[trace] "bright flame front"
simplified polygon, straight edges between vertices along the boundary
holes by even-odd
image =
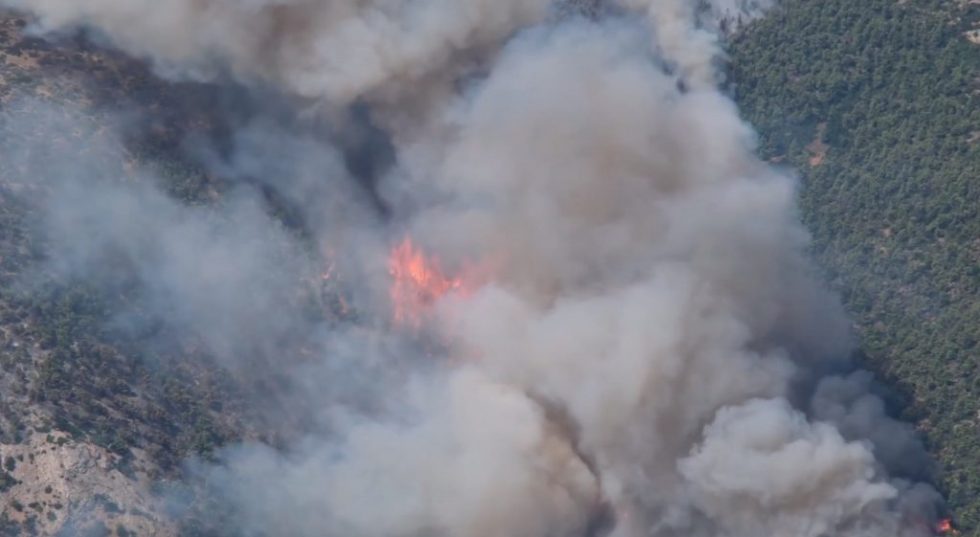
[[[444,273],[437,259],[428,257],[416,247],[410,238],[406,238],[391,250],[388,260],[388,271],[392,278],[389,294],[392,305],[393,322],[398,325],[407,325],[416,328],[420,326],[425,315],[436,301],[450,293],[465,291],[464,279],[460,277],[450,277]]]
[[[936,523],[936,532],[942,535],[950,534],[951,535],[957,535],[959,532],[953,527],[951,519],[945,518]]]

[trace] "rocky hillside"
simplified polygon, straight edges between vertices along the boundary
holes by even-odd
[[[6,159],[0,164],[0,446],[0,535],[175,535],[177,528],[164,520],[158,498],[146,492],[180,473],[180,462],[192,454],[203,454],[247,429],[238,422],[233,381],[207,365],[207,360],[190,352],[167,350],[174,358],[163,361],[136,351],[132,341],[105,330],[112,300],[126,301],[126,294],[110,297],[53,275],[43,256],[44,239],[31,215],[47,192],[28,175],[31,159],[45,156],[24,152],[22,160]],[[192,167],[182,165],[174,150],[191,129],[205,130],[215,128],[208,111],[214,109],[221,97],[205,86],[161,84],[139,63],[91,47],[81,38],[62,43],[40,40],[24,34],[25,21],[10,14],[0,17],[0,130],[6,148],[43,146],[63,158],[94,145],[118,126],[116,111],[120,106],[140,109],[140,123],[128,125],[125,162],[162,166],[171,191],[188,198],[216,195],[214,184]]]

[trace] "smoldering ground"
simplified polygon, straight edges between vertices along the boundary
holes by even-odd
[[[196,151],[204,166],[234,184],[217,202],[190,207],[155,188],[153,169],[135,171],[141,181],[114,181],[119,169],[87,165],[121,153],[112,141],[62,162],[53,154],[34,173],[49,189],[41,228],[49,241],[48,261],[61,275],[111,286],[123,278],[138,290],[134,306],[172,329],[168,337],[192,338],[229,369],[256,376],[273,370],[289,379],[276,407],[291,430],[275,448],[256,442],[227,447],[217,463],[193,463],[190,471],[232,515],[207,531],[242,535],[489,536],[903,536],[930,535],[938,498],[927,485],[915,483],[927,462],[911,428],[890,419],[864,376],[820,376],[845,367],[853,343],[844,315],[805,257],[808,238],[795,209],[795,179],[755,158],[753,133],[717,86],[721,16],[756,17],[769,3],[668,0],[580,3],[463,1],[451,2],[180,1],[163,4],[8,0],[2,3],[34,13],[38,31],[86,26],[131,54],[150,59],[165,76],[207,79],[219,75],[278,88],[303,117],[330,123],[331,136],[317,136],[305,121],[252,120],[233,134],[228,151]],[[486,275],[467,296],[448,294],[428,311],[420,334],[389,322],[387,250],[408,235],[452,270],[470,262],[487,264]],[[358,316],[324,317],[323,280],[335,281]],[[345,112],[351,105],[368,112],[355,122],[373,134],[350,147]],[[359,172],[351,153],[387,161]]]

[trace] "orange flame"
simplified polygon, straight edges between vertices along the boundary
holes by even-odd
[[[406,238],[391,250],[388,260],[388,271],[392,278],[389,294],[393,310],[393,319],[396,324],[419,327],[426,312],[436,301],[450,293],[467,292],[463,277],[450,277],[443,272],[437,259],[427,258],[423,252],[415,247],[410,238]]]
[[[935,530],[938,534],[945,535],[957,535],[960,533],[952,526],[952,520],[948,518],[944,518],[937,522]]]

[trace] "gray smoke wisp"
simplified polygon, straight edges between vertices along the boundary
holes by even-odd
[[[771,2],[669,0],[557,3],[541,0],[246,0],[2,0],[2,4],[34,13],[38,31],[93,27],[115,46],[151,61],[168,76],[207,78],[223,75],[277,87],[318,118],[356,103],[365,106],[396,155],[376,186],[391,219],[377,220],[351,182],[339,148],[302,130],[257,120],[237,134],[235,155],[208,164],[229,178],[258,177],[302,215],[307,237],[301,241],[266,213],[245,182],[218,209],[187,208],[155,189],[115,184],[92,189],[92,179],[59,171],[46,228],[63,269],[91,279],[122,255],[137,274],[148,309],[192,332],[231,368],[248,369],[256,360],[282,368],[296,379],[296,404],[312,410],[317,426],[297,433],[284,449],[249,443],[225,450],[222,463],[197,467],[236,509],[235,530],[245,535],[521,537],[608,535],[619,537],[887,537],[928,536],[937,494],[912,480],[927,462],[911,428],[890,419],[864,376],[813,378],[845,361],[853,345],[846,318],[805,257],[809,238],[797,215],[795,179],[754,157],[754,134],[718,86],[722,20],[749,21]],[[387,322],[385,253],[404,234],[454,268],[471,259],[491,265],[490,275],[467,296],[450,294],[435,304],[424,331],[439,344],[434,352]],[[342,326],[309,319],[293,297],[295,282],[314,277],[326,261],[341,263],[366,320]],[[314,359],[290,360],[288,341],[304,340]]]

